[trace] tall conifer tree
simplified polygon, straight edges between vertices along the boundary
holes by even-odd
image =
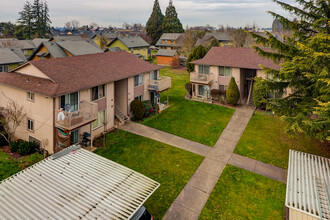
[[[172,0],[170,0],[169,3],[169,5],[166,10],[165,16],[163,20],[162,29],[163,29],[163,33],[183,33],[184,31],[182,24],[179,19],[175,8]]]
[[[293,89],[293,93],[284,98],[272,100],[268,103],[269,108],[281,116],[284,120],[288,122],[287,131],[294,133],[305,133],[306,135],[330,140],[330,75],[329,71],[330,55],[330,18],[329,1],[325,0],[315,0],[311,1],[297,0],[298,7],[277,0],[273,0],[285,9],[298,18],[291,20],[273,12],[268,12],[276,18],[280,20],[283,25],[293,32],[290,36],[285,36],[283,42],[278,40],[271,34],[267,32],[268,37],[262,37],[256,34],[250,33],[256,40],[264,46],[272,48],[273,52],[266,51],[259,47],[255,46],[255,50],[262,56],[270,58],[275,62],[280,63],[281,69],[279,70],[263,67],[265,73],[274,76],[266,81],[273,91],[282,93],[283,89],[289,87]]]
[[[146,26],[146,30],[147,34],[152,40],[152,45],[156,44],[156,43],[161,36],[163,32],[162,31],[162,25],[164,16],[161,11],[158,0],[155,0],[152,13],[147,22]]]
[[[19,16],[18,22],[21,27],[20,32],[21,32],[23,37],[29,39],[31,39],[33,34],[33,29],[32,25],[33,21],[32,11],[32,7],[31,3],[27,1],[24,5],[23,10],[24,11],[19,12],[20,18]]]

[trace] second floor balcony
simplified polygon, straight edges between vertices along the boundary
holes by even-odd
[[[167,77],[163,76],[161,77],[156,80],[150,80],[149,83],[148,88],[149,90],[153,90],[159,92],[161,92],[170,88],[171,86],[171,77]]]
[[[98,104],[89,102],[83,101],[79,103],[79,109],[75,111],[71,112],[70,112],[63,110],[56,109],[55,112],[55,127],[63,129],[66,129],[71,131],[84,125],[91,123],[97,119],[98,111]]]
[[[194,83],[206,84],[210,84],[212,80],[211,77],[211,73],[209,74],[202,74],[195,72],[191,72],[190,75],[190,81]]]

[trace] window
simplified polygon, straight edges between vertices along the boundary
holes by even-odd
[[[231,75],[231,68],[229,67],[220,66],[219,69],[219,75],[221,76],[225,76],[230,77]]]
[[[79,109],[78,92],[73,92],[75,93],[68,94],[61,96],[60,103],[60,107],[65,110],[68,111],[73,112],[78,110]],[[70,110],[66,109],[66,105],[68,107],[70,104]]]
[[[92,101],[98,100],[99,99],[105,97],[105,85],[100,85],[102,86],[97,86],[92,88]]]
[[[219,90],[222,91],[226,91],[228,88],[228,86],[224,85],[219,85]]]
[[[27,99],[30,101],[34,101],[34,93],[30,92],[27,92],[27,97],[28,95]]]
[[[103,124],[104,126],[105,120],[105,110],[100,111],[98,113],[98,117],[96,121],[94,121],[92,127],[93,125],[93,129],[95,129],[102,126]]]
[[[30,119],[28,119],[27,122],[27,130],[32,131],[33,133],[34,129],[34,121]]]
[[[0,72],[8,72],[9,70],[9,65],[0,65]]]
[[[199,71],[197,71],[201,74],[209,74],[209,66],[205,65],[199,65],[198,68],[199,66]]]
[[[136,97],[135,96],[135,100],[144,101],[143,95],[141,95]]]
[[[200,96],[208,96],[208,92],[209,88],[208,86],[200,85],[198,85],[198,91],[199,89],[198,94]]]
[[[22,50],[24,55],[28,55],[28,50]]]
[[[77,129],[73,131],[72,130],[70,138],[71,142],[71,144],[75,144],[79,142],[79,129]]]
[[[157,70],[150,72],[150,80],[157,80],[158,78]]]
[[[137,86],[143,85],[143,74],[139,75],[134,77],[134,84],[135,88]]]

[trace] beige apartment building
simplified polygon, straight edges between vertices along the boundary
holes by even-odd
[[[234,77],[240,92],[240,102],[246,101],[248,102],[253,94],[253,79],[255,76],[265,78],[267,77],[261,67],[264,66],[279,70],[279,65],[275,64],[272,60],[261,57],[251,48],[242,48],[220,47],[214,47],[201,59],[190,62],[195,64],[195,71],[190,73],[190,81],[192,84],[192,98],[210,101],[210,90],[215,89],[219,89],[223,91],[227,90],[231,77]]]
[[[172,80],[168,77],[159,78],[159,71],[162,67],[144,61],[124,51],[118,52],[94,54],[35,61],[31,61],[8,72],[0,74],[0,106],[5,107],[10,99],[24,107],[27,117],[23,124],[17,129],[16,137],[26,140],[33,140],[39,143],[40,147],[46,150],[51,154],[80,141],[83,133],[88,132],[93,138],[114,127],[117,121],[123,123],[131,116],[130,109],[130,104],[134,99],[149,100],[154,103],[159,103],[160,93],[170,88]]]

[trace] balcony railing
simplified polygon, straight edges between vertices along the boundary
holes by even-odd
[[[211,77],[211,73],[209,74],[202,74],[194,72],[191,72],[190,75],[190,81],[192,82],[204,84],[208,84],[212,81]]]
[[[55,110],[55,126],[62,129],[73,130],[77,128],[86,124],[88,124],[96,120],[97,119],[98,109],[98,104],[89,102],[83,101],[82,102],[78,104],[80,105],[80,109],[76,111],[72,112],[68,112],[64,110]]]
[[[171,77],[167,77],[163,76],[157,80],[150,80],[149,83],[148,89],[151,90],[152,90],[156,91],[161,92],[170,88],[171,86]]]

